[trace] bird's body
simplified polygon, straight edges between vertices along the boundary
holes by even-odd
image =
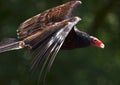
[[[74,17],[72,14],[76,7],[81,4],[81,1],[77,0],[73,0],[75,1],[71,1],[64,4],[47,10],[27,20],[20,25],[17,31],[18,39],[12,38],[7,39],[0,43],[0,53],[3,52],[20,49],[27,47],[31,51],[31,55],[33,56],[31,69],[33,73],[38,73],[41,75],[45,76],[48,71],[50,68],[54,60],[56,55],[60,49],[69,50],[75,49],[77,48],[81,48],[89,46],[96,46],[102,48],[104,48],[104,44],[101,41],[94,37],[89,35],[86,33],[78,30],[76,26],[76,24],[82,19],[78,17]],[[39,74],[35,74],[37,75]],[[41,79],[37,79],[39,80]]]
[[[89,37],[91,36],[86,33],[81,31],[79,31],[75,26],[70,32],[66,38],[65,41],[62,46],[61,49],[66,50],[70,50],[78,48],[86,47],[90,45],[90,40]],[[80,43],[81,43],[81,44],[80,45]]]

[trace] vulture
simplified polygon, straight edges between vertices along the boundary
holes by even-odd
[[[78,0],[72,0],[74,1],[70,1],[59,6],[54,7],[34,16],[33,17],[28,19],[21,24],[20,25],[17,30],[17,33],[18,37],[16,38],[8,38],[1,41],[0,46],[0,53],[8,51],[21,49],[26,48],[28,48],[30,51],[32,58],[31,65],[30,69],[33,75],[37,75],[38,76],[37,79],[41,81],[43,80],[50,69],[52,65],[56,55],[60,49],[63,50],[72,50],[77,48],[81,48],[91,46],[96,46],[102,48],[104,48],[104,44],[98,39],[97,38],[79,30],[76,26],[76,25],[81,19],[81,18],[77,16],[73,16],[73,14],[75,10],[82,2]]]

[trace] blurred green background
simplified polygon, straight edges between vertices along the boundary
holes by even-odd
[[[47,77],[46,84],[49,85],[120,85],[120,0],[82,0],[83,4],[82,5],[78,7],[78,9],[75,14],[76,15],[82,18],[82,22],[79,22],[78,27],[79,29],[99,38],[99,39],[103,41],[105,45],[105,49],[100,49],[96,47],[90,47],[68,51],[60,51],[57,56],[55,61],[50,72]],[[33,16],[47,9],[64,3],[65,2],[70,1],[68,0],[0,0],[0,41],[5,38],[12,37],[17,37],[16,32],[17,29],[20,23]],[[28,55],[27,49],[22,49],[24,50],[14,51],[3,53],[0,54],[0,85],[36,85],[31,81],[29,81],[28,77],[29,73],[26,69],[28,65],[30,62],[30,58]]]

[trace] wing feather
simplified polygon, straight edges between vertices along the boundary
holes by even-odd
[[[45,78],[47,73],[51,67],[56,55],[60,49],[65,39],[71,30],[74,26],[80,19],[76,18],[77,19],[72,19],[75,21],[68,21],[66,25],[62,27],[59,31],[54,34],[52,34],[54,35],[50,37],[52,38],[49,38],[34,51],[33,50],[33,55],[35,55],[35,57],[33,59],[31,69],[33,75],[38,75],[39,72],[38,80],[38,84],[40,81],[43,82]]]
[[[43,28],[47,26],[48,26],[57,22],[59,22],[66,19],[70,18],[72,16],[73,12],[76,8],[77,6],[81,4],[81,1],[77,0],[73,1],[71,1],[59,6],[49,9],[31,18],[27,20],[21,24],[17,31],[19,33],[17,33],[19,38],[23,38],[22,39],[27,37],[35,33],[39,30],[45,29]]]

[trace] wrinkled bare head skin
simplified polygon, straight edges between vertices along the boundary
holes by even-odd
[[[90,42],[91,46],[96,46],[100,48],[104,48],[106,46],[101,42],[103,41],[101,41],[95,37],[91,36],[90,35],[91,43]]]

